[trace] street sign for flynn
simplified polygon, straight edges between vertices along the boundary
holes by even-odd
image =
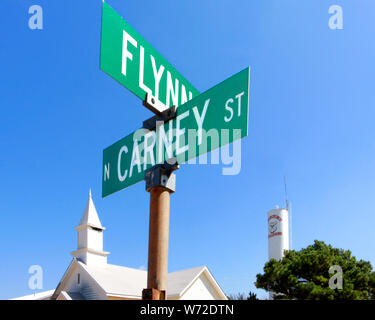
[[[174,158],[180,164],[244,137],[248,135],[248,117],[249,83],[250,70],[247,68],[222,82],[177,108],[176,117],[165,122],[160,121],[154,130],[141,128],[110,146],[103,151],[103,161],[102,196],[104,197],[145,179],[145,171],[153,166]]]
[[[179,165],[234,142],[233,154],[238,141],[248,135],[249,91],[250,71],[248,67],[201,94],[141,36],[120,16],[108,5],[103,1],[102,18],[100,68],[140,98],[145,106],[155,113],[155,116],[143,122],[143,127],[120,140],[103,150],[102,185],[102,196],[105,197],[140,181],[145,180],[146,191],[150,193],[150,212],[147,287],[142,290],[142,300],[165,300],[167,296],[168,252],[169,234],[170,194],[175,193],[176,177],[173,171],[178,169]]]
[[[136,31],[118,14],[107,3],[103,2],[102,13],[101,45],[100,64],[100,69],[109,75],[145,102],[147,94],[153,96],[158,103],[158,111],[163,111],[172,106],[178,106],[183,104],[199,94],[199,91],[191,84],[164,58]]]

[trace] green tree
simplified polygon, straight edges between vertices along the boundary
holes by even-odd
[[[256,294],[250,291],[248,296],[247,296],[243,293],[242,293],[233,294],[226,297],[230,300],[258,300]]]
[[[356,259],[349,250],[338,249],[324,243],[325,242],[315,240],[314,245],[311,245],[306,248],[299,251],[292,250],[286,251],[284,257],[279,261],[272,259],[264,265],[264,274],[257,274],[257,279],[254,286],[270,292],[274,292],[274,299],[279,299],[332,300],[336,299],[343,300],[364,300],[375,299],[375,274],[370,263],[362,260],[358,261]],[[330,278],[340,276],[336,273],[330,275],[329,270],[334,265],[341,267],[342,271],[342,289],[331,289],[329,283]]]

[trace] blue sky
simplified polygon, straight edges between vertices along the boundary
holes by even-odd
[[[268,295],[254,287],[255,276],[262,271],[267,258],[267,211],[284,203],[283,174],[287,176],[288,192],[293,208],[293,249],[301,249],[317,239],[341,248],[350,249],[357,258],[375,262],[374,239],[375,143],[373,125],[375,116],[374,63],[375,45],[373,39],[375,24],[372,13],[375,8],[373,1],[313,0],[300,1],[284,0],[129,1],[107,0],[109,4],[121,15],[200,91],[204,91],[246,67],[251,67],[249,134],[242,142],[242,170],[238,176],[222,176],[220,165],[183,166],[177,173],[177,191],[171,199],[169,270],[174,271],[206,264],[227,294],[254,291],[262,298]],[[70,252],[76,249],[76,227],[83,212],[90,187],[103,225],[107,228],[104,235],[104,249],[110,252],[109,263],[138,268],[147,266],[149,197],[142,182],[103,199],[101,198],[102,150],[141,126],[143,120],[152,116],[137,97],[99,70],[101,1],[4,0],[2,4],[0,59],[2,63],[0,75],[0,199],[1,231],[0,298],[5,299],[33,293],[28,287],[30,265],[41,265],[44,272],[44,290],[55,288],[71,260]],[[328,8],[334,4],[342,5],[344,15],[344,30],[330,30]],[[28,8],[35,3],[44,9],[44,30],[30,30]]]

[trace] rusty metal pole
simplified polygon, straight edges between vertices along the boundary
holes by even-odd
[[[167,288],[168,258],[169,226],[170,194],[168,190],[162,187],[156,187],[150,190],[150,215],[149,236],[148,269],[147,287],[166,292]]]
[[[178,165],[171,166],[167,164],[155,166],[146,172],[145,178],[146,182],[146,189],[150,194],[150,211],[149,234],[148,259],[148,269],[147,288],[142,291],[142,299],[147,300],[165,300],[167,287],[168,261],[169,227],[170,203],[170,194],[175,191],[175,175],[171,172],[177,169]]]
[[[166,300],[168,265],[169,220],[170,202],[170,194],[175,192],[175,186],[176,178],[173,172],[179,168],[176,157],[168,160],[163,164],[156,165],[146,171],[145,175],[146,189],[150,194],[149,246],[148,247],[148,269],[147,288],[142,291],[142,300]],[[161,112],[160,103],[156,98],[149,94],[147,94],[143,105],[156,114],[155,116],[143,122],[143,128],[150,130],[157,130],[158,126],[171,119],[176,117],[177,113],[177,107],[173,106]]]

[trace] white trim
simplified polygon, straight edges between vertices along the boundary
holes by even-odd
[[[107,297],[116,297],[120,298],[135,299],[141,300],[142,298],[142,297],[140,294],[139,296],[129,295],[116,294],[108,292],[106,292]]]
[[[64,299],[65,300],[72,300],[72,298],[68,295],[66,291],[61,291],[59,295],[56,299],[56,300],[60,300],[58,299],[62,296]]]
[[[128,295],[116,294],[108,292],[106,292],[106,295],[109,297],[116,297],[120,298],[135,299],[142,300],[142,295],[136,295],[138,296],[132,295]],[[170,299],[177,298],[179,297],[178,293],[176,296],[176,294],[172,295],[168,295],[168,291],[167,294],[167,300]]]
[[[220,296],[226,300],[228,300],[228,299],[224,292],[218,284],[216,280],[213,276],[209,270],[206,266],[203,266],[202,269],[192,281],[179,293],[178,297],[182,297],[186,292],[202,274],[205,274],[210,284],[212,284],[213,289],[217,292],[218,296]]]
[[[88,248],[81,248],[81,249],[74,251],[71,252],[72,255],[75,256],[80,254],[81,253],[87,252],[107,257],[110,253],[111,252],[102,251],[98,251],[94,249]]]
[[[204,266],[203,266],[199,273],[195,276],[183,290],[179,293],[178,292],[178,297],[182,297],[183,295],[192,285],[203,272],[206,267]]]
[[[63,290],[60,289],[65,289],[66,283],[70,278],[76,269],[78,269],[78,272],[83,272],[87,274],[93,281],[93,282],[98,288],[101,292],[103,296],[107,296],[105,291],[96,280],[85,268],[83,263],[79,261],[74,258],[69,266],[62,279],[55,290],[55,291],[52,296],[54,296],[56,292],[56,298],[53,300],[56,300]]]
[[[205,267],[205,271],[204,269],[205,274],[210,281],[213,285],[214,288],[218,294],[220,296],[226,300],[228,300],[227,296],[226,295],[219,285],[218,283],[207,267]]]
[[[56,297],[52,300],[56,300],[57,298],[60,294],[62,290],[61,289],[61,288],[66,281],[66,280],[71,274],[78,265],[75,256],[69,265],[62,278],[58,284],[52,296],[50,297]]]

